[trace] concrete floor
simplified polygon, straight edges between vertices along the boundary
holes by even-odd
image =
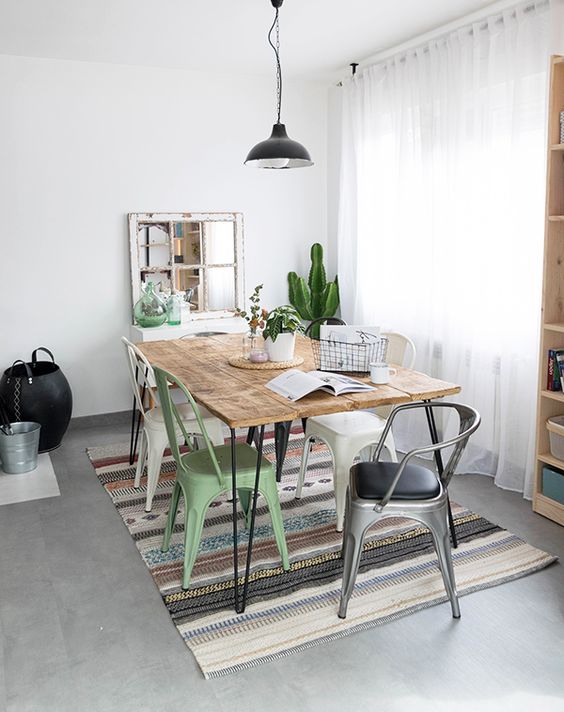
[[[375,710],[384,711],[520,710],[564,711],[564,566],[559,563],[526,578],[461,598],[462,620],[453,622],[447,603],[406,618],[230,677],[206,682],[173,625],[148,572],[118,514],[97,479],[85,453],[85,447],[128,440],[128,425],[123,416],[73,423],[61,448],[51,454],[62,496],[0,507],[0,709],[11,712],[42,711],[164,711],[231,712],[236,709],[273,712]],[[564,529],[532,512],[530,504],[516,494],[495,489],[490,478],[458,475],[451,486],[452,498],[525,538],[529,543],[564,557]]]

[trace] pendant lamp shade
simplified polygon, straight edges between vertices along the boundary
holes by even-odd
[[[260,142],[253,147],[245,160],[245,164],[260,168],[281,169],[304,167],[313,165],[309,152],[302,144],[289,138],[284,124],[280,122],[281,112],[282,84],[282,77],[279,48],[279,10],[284,0],[269,0],[275,9],[275,18],[268,34],[268,41],[274,51],[276,59],[276,77],[277,119],[269,138]],[[276,29],[275,45],[272,41],[271,36],[274,29]]]
[[[313,165],[309,152],[302,144],[289,138],[284,124],[276,123],[273,127],[271,135],[268,139],[260,142],[253,147],[246,158],[245,164],[262,168],[273,168],[277,169],[307,167]]]

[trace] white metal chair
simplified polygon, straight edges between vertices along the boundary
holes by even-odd
[[[137,406],[143,418],[143,431],[139,451],[134,487],[138,488],[146,463],[147,465],[147,489],[145,511],[151,511],[152,503],[158,482],[163,454],[169,443],[163,413],[159,404],[150,408],[146,407],[141,396],[141,390],[145,385],[145,391],[150,392],[153,399],[157,400],[155,377],[150,363],[138,348],[123,336],[122,341],[125,347],[129,376]],[[210,438],[215,446],[222,446],[224,442],[224,435],[221,421],[212,415],[205,408],[200,408],[201,415]],[[191,405],[187,403],[177,404],[177,409],[182,419],[186,432],[190,434],[200,434],[201,431]],[[178,438],[184,438],[181,429],[177,428]]]
[[[442,403],[413,403],[397,406],[392,412],[388,421],[373,462],[360,462],[352,467],[350,473],[350,484],[347,494],[345,528],[343,539],[343,580],[339,612],[338,616],[345,619],[349,600],[353,590],[360,562],[364,537],[368,528],[379,520],[390,517],[405,517],[419,521],[430,530],[445,588],[450,600],[453,617],[460,618],[460,613],[453,569],[449,535],[448,513],[449,509],[447,487],[469,438],[480,425],[480,415],[472,408],[463,404]],[[378,462],[387,435],[397,414],[404,410],[423,409],[445,409],[458,412],[459,426],[458,434],[449,440],[414,449],[407,453],[399,463]],[[416,456],[453,447],[448,461],[440,476],[428,468],[409,462]]]
[[[334,470],[334,486],[337,520],[337,531],[342,531],[345,511],[345,496],[349,481],[349,472],[355,458],[361,450],[374,446],[378,443],[386,425],[386,420],[391,410],[391,406],[385,406],[369,411],[357,411],[318,416],[308,417],[304,430],[305,438],[301,464],[295,497],[300,499],[312,442],[318,439],[323,441],[329,448],[332,454]],[[410,338],[396,332],[382,332],[388,339],[387,362],[412,368],[415,358],[415,347]],[[392,462],[398,462],[392,433],[389,429],[384,445]],[[372,451],[366,454],[366,458],[370,459]]]
[[[399,365],[409,369],[413,369],[416,357],[416,347],[412,340],[407,336],[398,332],[382,332],[381,335],[387,337],[388,343],[386,358],[388,363]],[[390,405],[386,406],[381,406],[373,409],[373,412],[382,418],[387,419],[392,411],[393,406]]]
[[[381,332],[381,336],[386,337],[388,340],[386,359],[388,363],[396,364],[411,369],[415,366],[416,350],[415,345],[411,339],[407,336],[398,332],[389,332]]]

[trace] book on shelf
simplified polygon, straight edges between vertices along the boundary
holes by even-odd
[[[559,378],[560,384],[560,390],[564,390],[564,348],[556,351],[555,358],[556,356],[556,363],[555,370]]]
[[[336,396],[343,394],[376,390],[373,386],[343,375],[335,373],[318,371],[303,372],[297,369],[291,369],[267,382],[266,387],[278,394],[293,401],[298,400],[318,390],[326,391]]]
[[[564,350],[554,349],[549,349],[548,352],[547,377],[547,390],[552,391],[562,391],[562,384],[560,370],[557,359],[557,353],[560,351],[564,356]]]

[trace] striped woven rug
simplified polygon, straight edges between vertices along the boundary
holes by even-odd
[[[168,553],[159,551],[175,473],[174,462],[166,456],[151,514],[144,511],[144,479],[140,489],[133,489],[134,468],[128,465],[127,446],[98,447],[87,450],[99,479],[127,527],[160,592],[176,628],[195,657],[205,677],[214,678],[275,659],[386,622],[447,600],[428,531],[415,522],[403,519],[388,519],[373,527],[367,536],[362,562],[346,620],[337,618],[342,568],[340,555],[341,535],[336,532],[331,463],[326,447],[319,445],[312,454],[302,500],[295,499],[294,494],[303,443],[301,431],[292,432],[279,491],[291,564],[289,573],[282,570],[264,501],[259,498],[247,608],[245,613],[237,616],[233,609],[231,503],[221,496],[209,509],[189,591],[181,590],[183,554],[183,505],[182,501]],[[553,562],[555,557],[532,547],[509,532],[462,507],[452,505],[460,545],[453,555],[458,592],[462,595],[509,581],[541,569]],[[243,567],[247,540],[241,516],[239,559]],[[274,445],[272,437],[265,440],[265,455],[274,460]],[[444,615],[450,616],[450,605],[446,603]]]

